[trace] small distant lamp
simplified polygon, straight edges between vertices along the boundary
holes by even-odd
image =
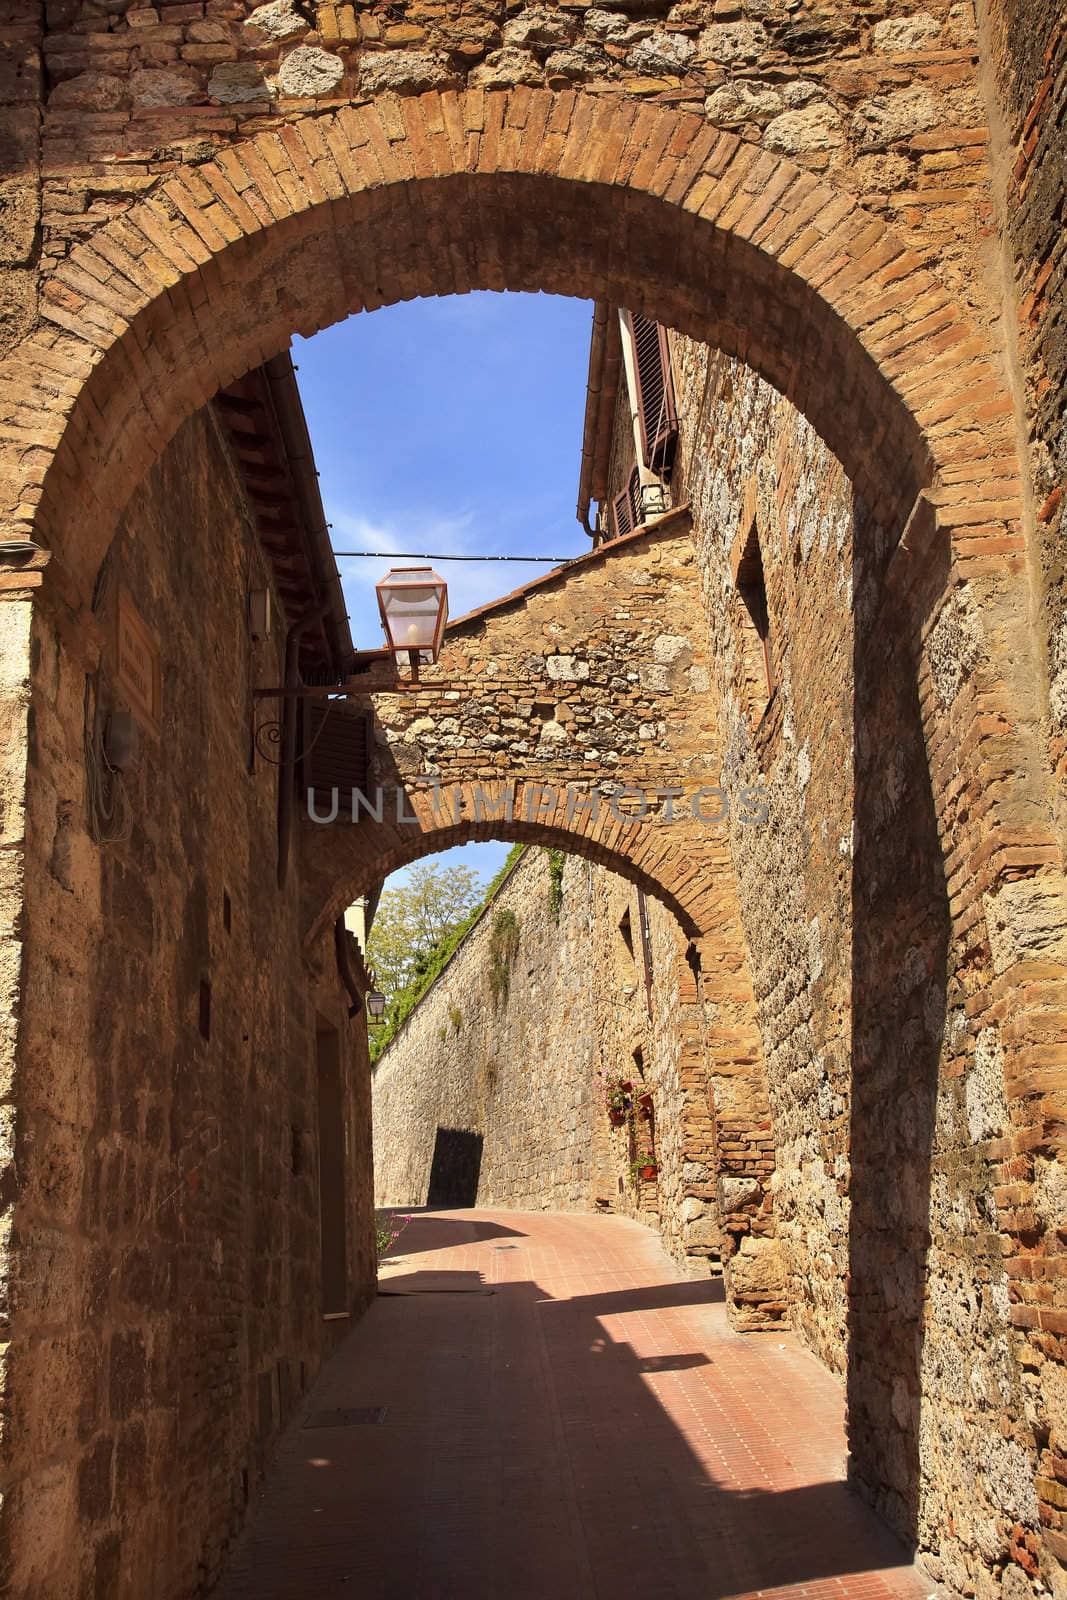
[[[375,1024],[380,1023],[384,1015],[386,1007],[386,997],[381,991],[374,989],[368,992],[366,996],[366,1004],[369,1020]]]
[[[407,654],[413,678],[418,679],[419,664],[431,664],[438,659],[443,633],[447,620],[447,586],[444,580],[428,566],[393,569],[375,586],[384,630],[391,650],[398,656]]]

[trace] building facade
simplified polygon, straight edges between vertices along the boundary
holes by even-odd
[[[469,837],[520,837],[609,867],[667,907],[694,952],[725,1289],[731,1309],[780,1307],[847,1384],[853,1480],[959,1593],[1063,1594],[1065,1565],[1064,993],[1067,970],[1062,593],[1064,30],[1055,4],[803,5],[546,6],[252,7],[236,0],[133,6],[59,1],[3,18],[4,153],[0,319],[2,966],[4,976],[5,1582],[22,1596],[194,1594],[208,1585],[279,1417],[369,1286],[369,1137],[357,1004],[361,972],[337,919],[398,865]],[[669,328],[678,418],[667,527],[639,523],[527,598],[456,626],[423,685],[351,670],[291,404],[270,388],[290,336],[414,295],[507,288],[576,294]],[[302,770],[304,722],[281,708],[332,685],[354,725],[332,756],[400,783],[418,820],[317,830],[296,812],[301,791],[330,789],[330,770]],[[591,810],[593,751],[608,749],[630,786],[767,788],[766,828],[729,816],[669,833]],[[337,1207],[346,1150],[326,1132],[347,1073],[352,1203]],[[431,762],[457,784],[458,805],[442,812],[413,780]],[[581,815],[533,799],[551,781],[584,784]],[[478,814],[474,787],[513,785],[513,816]],[[264,633],[266,592],[284,626]]]

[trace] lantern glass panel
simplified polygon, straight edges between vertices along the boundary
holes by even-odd
[[[445,583],[429,567],[393,570],[377,587],[382,620],[391,648],[396,652],[417,652],[434,660],[439,650],[441,636],[447,617],[447,589]]]

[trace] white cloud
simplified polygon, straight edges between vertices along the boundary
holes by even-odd
[[[375,648],[382,641],[374,587],[399,554],[483,555],[491,553],[508,554],[517,519],[506,510],[499,516],[478,516],[472,508],[430,518],[416,511],[401,512],[390,522],[377,521],[342,510],[332,512],[332,543],[339,550],[364,550],[380,552],[380,556],[337,559],[351,619],[353,638],[356,648]],[[493,601],[550,570],[544,563],[441,561],[439,569],[449,586],[449,614],[453,619]],[[519,541],[521,551],[539,551],[539,543],[528,536]],[[545,547],[545,555],[567,553],[563,550]],[[560,546],[560,538],[547,542]],[[504,550],[493,548],[503,542]],[[574,543],[572,535],[564,544]]]

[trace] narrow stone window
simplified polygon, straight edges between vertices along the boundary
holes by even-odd
[[[628,906],[618,924],[619,932],[631,960],[635,960],[635,949],[630,911]]]
[[[755,517],[748,521],[747,533],[738,539],[731,564],[739,603],[738,612],[744,681],[741,687],[751,720],[758,723],[773,693],[775,685],[765,573]]]
[[[224,890],[222,901],[222,917],[224,930],[228,933],[231,933],[232,923],[232,907],[231,898],[228,891]]]

